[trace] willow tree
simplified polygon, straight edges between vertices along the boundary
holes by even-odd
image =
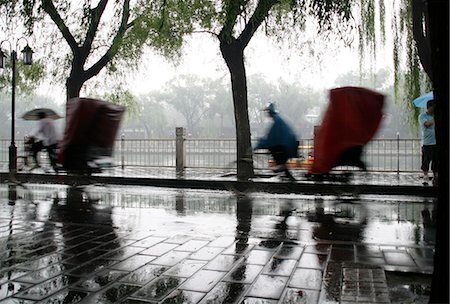
[[[245,63],[245,50],[254,35],[264,22],[266,33],[277,34],[294,27],[301,30],[308,16],[317,20],[320,27],[323,30],[332,28],[332,24],[347,21],[351,18],[351,0],[340,1],[324,0],[222,0],[215,2],[214,10],[211,14],[212,18],[211,26],[201,29],[214,35],[219,41],[221,53],[230,73],[231,79],[237,142],[237,171],[238,179],[245,180],[254,175],[252,155],[251,137],[248,110],[247,85]],[[269,29],[270,24],[275,26]]]
[[[192,24],[208,4],[197,0],[155,0],[151,1],[141,0],[135,1],[125,0],[115,1],[101,0],[97,1],[87,0],[80,1],[62,0],[31,0],[21,1],[7,0],[0,2],[0,8],[10,18],[21,18],[28,31],[35,32],[36,36],[43,42],[42,47],[52,74],[59,79],[66,78],[66,90],[67,98],[77,97],[85,83],[106,68],[111,74],[137,66],[146,46],[152,47],[154,51],[168,57],[179,56],[184,36],[192,30]]]
[[[385,43],[388,20],[390,20],[393,43],[392,49],[393,57],[392,63],[394,78],[395,100],[406,104],[409,114],[409,120],[412,125],[416,125],[420,109],[415,107],[411,101],[426,91],[431,90],[432,73],[431,68],[431,56],[428,27],[428,15],[426,1],[419,0],[415,1],[407,0],[401,0],[389,2],[392,6],[388,11],[384,0],[361,0],[359,4],[359,14],[360,21],[358,25],[359,39],[360,63],[369,54],[375,58],[377,51],[377,46]],[[387,11],[392,12],[389,16]]]

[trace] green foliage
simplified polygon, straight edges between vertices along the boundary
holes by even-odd
[[[412,0],[400,0],[397,4],[393,6],[392,24],[393,40],[393,50],[394,84],[395,100],[405,104],[405,110],[410,114],[406,117],[408,122],[412,127],[417,127],[417,116],[421,111],[411,103],[415,98],[430,90],[431,83],[423,69],[420,63],[416,43],[413,36]],[[359,29],[359,42],[360,62],[361,70],[366,52],[375,57],[377,45],[377,43],[385,43],[385,24],[386,12],[383,0],[361,0],[360,13],[361,23]],[[376,24],[376,7],[378,3],[379,25]],[[380,36],[379,41],[376,36],[378,32]]]
[[[17,94],[22,94],[27,95],[32,94],[35,89],[36,89],[43,79],[45,75],[44,67],[40,61],[36,61],[31,65],[24,65],[20,60],[16,60],[16,90]],[[12,72],[11,61],[9,56],[7,56],[5,62],[6,63],[5,67],[0,75],[0,90],[4,92],[11,92]]]
[[[127,112],[129,116],[135,116],[138,112],[139,110],[137,101],[135,96],[129,91],[122,88],[118,88],[111,93],[107,93],[102,96],[101,95],[101,99],[120,105],[124,106],[127,108]]]

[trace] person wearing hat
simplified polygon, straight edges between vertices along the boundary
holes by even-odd
[[[286,165],[287,160],[297,156],[298,143],[296,134],[290,126],[283,120],[275,109],[274,103],[269,103],[265,109],[264,107],[264,111],[273,121],[273,123],[265,136],[259,139],[254,149],[254,150],[261,149],[268,149],[270,152],[277,166],[275,167],[274,172],[283,172],[288,179],[294,181],[295,179],[289,171]]]
[[[419,119],[418,117],[422,138],[422,156],[421,169],[423,172],[423,184],[428,185],[429,178],[428,173],[431,164],[431,169],[433,173],[433,184],[436,184],[437,177],[438,159],[438,154],[436,143],[435,129],[434,116],[434,100],[429,100],[427,103],[427,110],[419,115]]]

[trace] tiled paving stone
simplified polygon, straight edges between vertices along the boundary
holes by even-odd
[[[73,276],[65,275],[61,275],[41,283],[33,286],[19,293],[14,296],[16,298],[21,298],[31,300],[42,300],[68,286],[77,282],[79,278]]]
[[[218,284],[202,299],[201,304],[217,304],[221,303],[226,304],[230,304],[237,303],[242,297],[248,289],[250,285],[240,283],[228,282],[222,282]]]
[[[209,245],[206,247],[204,247],[197,251],[193,253],[190,257],[190,259],[203,260],[207,261],[211,260],[217,256],[218,254],[222,252],[224,248],[220,247],[209,247]]]
[[[303,289],[287,288],[286,292],[281,301],[279,302],[282,304],[300,303],[311,304],[318,304],[320,292],[316,290]]]
[[[278,250],[275,255],[275,257],[279,258],[290,259],[299,259],[305,247],[301,246],[296,246],[283,244]]]
[[[263,268],[263,266],[259,265],[250,265],[243,263],[242,263],[232,270],[224,279],[224,281],[238,282],[247,284],[251,284],[259,274]]]
[[[241,256],[227,255],[219,255],[205,266],[204,269],[222,271],[227,271],[229,270],[241,260]]]
[[[331,245],[325,244],[317,244],[315,245],[307,245],[305,248],[305,252],[308,253],[324,254],[328,254],[329,253],[331,249]]]
[[[91,304],[111,304],[123,300],[129,296],[133,293],[140,289],[140,286],[133,285],[121,283],[117,283],[98,293],[97,293],[90,297],[85,299],[85,302]]]
[[[279,302],[276,300],[272,300],[268,299],[258,298],[247,297],[240,303],[245,304],[276,304]]]
[[[187,278],[191,276],[206,264],[206,261],[191,260],[189,259],[181,262],[177,264],[168,270],[165,274],[167,275]]]
[[[88,250],[81,254],[73,256],[70,258],[64,260],[66,263],[71,264],[78,264],[86,262],[90,260],[92,260],[106,254],[106,251],[94,250]]]
[[[175,244],[163,242],[164,243],[159,243],[139,253],[141,254],[148,255],[159,256],[179,246],[178,244]]]
[[[24,276],[32,272],[28,271],[26,271],[22,269],[18,269],[14,267],[10,267],[12,268],[6,268],[0,269],[0,284],[2,284],[7,281],[16,279],[16,278]]]
[[[146,301],[145,299],[140,299],[126,298],[126,299],[120,302],[120,304],[147,304],[151,303],[153,304],[157,302]]]
[[[103,256],[103,258],[116,260],[119,261],[123,260],[139,253],[145,250],[145,248],[139,247],[130,246],[126,246],[121,248],[107,254]]]
[[[92,277],[86,279],[80,280],[80,282],[74,287],[81,290],[90,291],[97,291],[108,285],[117,281],[121,278],[128,274],[128,272],[119,271],[113,270],[105,270],[96,274]]]
[[[387,264],[391,265],[400,266],[416,267],[416,265],[414,261],[407,251],[399,250],[393,251],[395,250],[384,250],[383,253]]]
[[[54,264],[52,265],[44,268],[30,273],[24,276],[15,279],[16,281],[35,284],[42,282],[57,276],[66,270],[64,266],[60,264]]]
[[[247,296],[252,297],[257,297],[273,299],[278,299],[280,298],[289,278],[280,276],[260,275],[252,286],[247,295]]]
[[[386,263],[386,262],[384,258],[367,256],[357,256],[356,258],[356,262],[358,263],[372,265],[385,265]]]
[[[49,297],[41,301],[37,302],[37,304],[52,303],[56,303],[73,304],[81,302],[88,294],[88,293],[80,291],[75,290],[65,289],[65,290]]]
[[[289,287],[300,288],[312,289],[319,290],[321,289],[322,279],[322,271],[315,269],[297,268],[294,273],[289,283]]]
[[[17,268],[27,270],[37,270],[52,265],[56,263],[61,263],[63,259],[63,256],[59,253],[55,253],[33,260],[27,260],[24,262],[20,264],[16,265]]]
[[[102,242],[93,241],[94,244],[98,245],[98,248],[96,245],[96,249],[99,250],[104,250],[110,252],[113,250],[115,250],[124,247],[129,246],[136,242],[137,241],[132,240],[122,239],[117,239],[106,243]]]
[[[304,253],[301,257],[298,267],[307,268],[311,268],[315,269],[324,270],[325,264],[326,266],[327,258],[329,256],[322,254],[308,253]]]
[[[278,240],[272,240],[268,239],[270,240],[264,240],[259,243],[254,249],[257,250],[272,250],[274,251],[278,249],[282,243],[282,241]]]
[[[254,246],[250,244],[236,242],[223,251],[222,254],[238,255],[242,255],[246,254],[248,250],[251,250]]]
[[[408,252],[414,260],[419,259],[427,259],[432,260],[434,257],[434,250],[431,248],[411,248],[407,249]]]
[[[176,251],[172,251],[167,253],[152,261],[151,264],[161,265],[166,266],[172,266],[178,263],[182,260],[189,256],[192,253],[188,252]]]
[[[263,272],[264,274],[280,276],[290,276],[295,268],[298,261],[289,259],[272,258],[264,269]]]
[[[204,293],[188,291],[184,290],[177,290],[173,292],[168,296],[167,296],[165,300],[160,303],[165,304],[175,304],[179,303],[188,304],[195,304],[199,302],[205,295]]]
[[[133,244],[133,246],[137,247],[141,247],[148,248],[158,243],[162,242],[166,240],[166,238],[162,237],[156,237],[150,236]]]
[[[22,257],[25,258],[32,258],[30,259],[36,258],[52,253],[56,252],[59,250],[58,246],[54,245],[50,245],[39,249],[39,250],[29,252],[29,253],[23,255]]]
[[[348,263],[343,265],[342,278],[342,283],[340,301],[350,301],[360,303],[366,302],[369,303],[390,303],[389,292],[384,271],[381,267],[373,267],[365,265]]]
[[[258,250],[251,250],[250,252],[245,255],[245,262],[249,264],[264,265],[269,261],[274,253],[272,251]]]
[[[155,259],[155,257],[153,256],[144,255],[138,254],[126,259],[121,262],[120,262],[109,267],[112,269],[127,271],[132,271],[138,268],[143,265],[144,265],[148,263]]]
[[[102,258],[98,258],[90,261],[87,263],[79,267],[73,269],[68,272],[72,275],[83,276],[88,276],[93,273],[101,270],[117,263],[117,261]]]
[[[147,264],[143,266],[130,273],[124,277],[119,280],[123,282],[135,285],[144,285],[146,284],[155,278],[161,275],[167,268],[167,267],[155,265]]]
[[[209,270],[200,270],[189,278],[187,280],[179,289],[194,291],[203,292],[208,292],[222,279],[225,274],[224,272],[221,272]]]
[[[369,245],[365,246],[359,245],[361,246],[356,246],[356,251],[357,257],[373,257],[382,258],[384,257],[382,252],[379,246]]]
[[[177,234],[179,235],[175,235],[165,240],[166,244],[167,243],[177,244],[180,245],[185,243],[191,239],[192,239],[192,236],[186,235],[181,235]]]
[[[177,251],[183,251],[194,252],[198,250],[204,246],[208,244],[208,241],[201,240],[197,240],[193,239],[195,240],[190,240],[182,245],[176,248]]]
[[[355,250],[353,249],[345,249],[335,248],[333,247],[330,253],[330,261],[339,262],[355,262]]]
[[[418,266],[420,270],[421,271],[419,272],[432,274],[432,273],[434,269],[434,263],[432,259],[415,259],[415,262]]]
[[[163,298],[174,290],[182,284],[185,279],[181,278],[165,276],[160,276],[162,277],[157,278],[141,288],[131,296],[134,298],[141,298],[146,300],[155,301],[159,301],[163,299]]]
[[[37,301],[21,299],[13,297],[12,297],[1,300],[0,299],[0,304],[35,304],[36,302]]]
[[[235,242],[235,238],[233,237],[221,236],[216,239],[208,244],[208,246],[213,247],[218,247],[225,248],[230,246]]]
[[[14,295],[19,292],[31,286],[30,284],[18,282],[6,282],[8,283],[0,284],[0,300],[1,300]]]

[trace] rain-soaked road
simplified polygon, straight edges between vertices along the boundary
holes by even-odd
[[[229,192],[165,189],[145,187],[91,186],[83,188],[49,185],[8,186],[0,185],[0,303],[275,303],[402,303],[406,301],[427,302],[434,245],[433,201],[414,197],[362,196],[358,198],[351,197],[251,194],[246,195]]]

